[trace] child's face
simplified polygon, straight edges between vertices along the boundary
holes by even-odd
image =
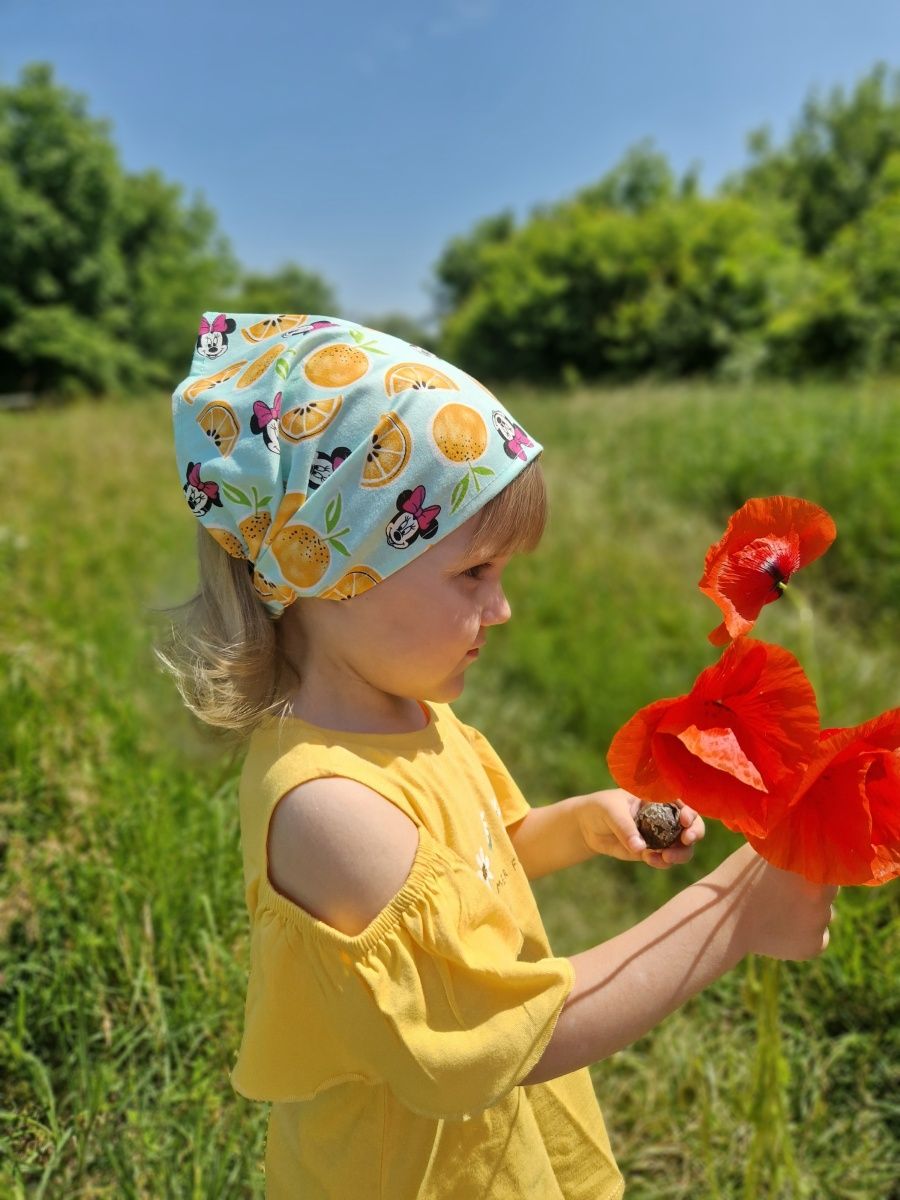
[[[509,556],[483,563],[465,554],[477,519],[477,515],[380,584],[349,601],[301,600],[301,616],[307,649],[303,670],[302,691],[326,688],[326,693],[373,698],[377,692],[391,696],[447,702],[461,695],[465,673],[478,656],[471,652],[484,643],[488,627],[509,621],[511,611],[500,582]]]

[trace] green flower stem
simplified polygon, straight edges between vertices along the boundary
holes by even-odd
[[[817,696],[821,702],[822,686],[820,666],[815,643],[815,620],[812,607],[803,593],[788,585],[782,585],[782,594],[793,606],[798,616],[799,639],[803,661],[802,665],[815,690]]]
[[[791,1141],[788,1096],[790,1077],[789,1061],[783,1053],[780,1024],[780,992],[782,968],[780,961],[766,957],[748,962],[748,982],[757,1020],[757,1037],[751,1085],[749,1115],[753,1132],[744,1181],[744,1200],[783,1195],[781,1188],[786,1185],[790,1196],[800,1196],[800,1183]],[[800,644],[804,667],[817,694],[821,698],[821,680],[815,644],[815,621],[812,607],[801,591],[784,585],[781,589],[797,612]]]
[[[753,1132],[744,1181],[744,1200],[755,1200],[782,1195],[781,1186],[789,1183],[788,1195],[800,1196],[800,1184],[791,1141],[787,1093],[790,1076],[788,1060],[783,1053],[780,1026],[780,995],[781,965],[780,960],[764,957],[749,961],[748,981],[755,996],[757,1039],[751,1086],[749,1114]]]

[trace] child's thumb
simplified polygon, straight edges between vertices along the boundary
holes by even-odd
[[[613,832],[624,848],[632,853],[639,853],[646,849],[647,845],[639,831],[626,800],[623,799],[622,804],[615,807],[610,814],[610,822]]]

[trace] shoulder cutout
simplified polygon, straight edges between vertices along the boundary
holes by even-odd
[[[305,782],[284,795],[275,807],[268,830],[268,873],[271,886],[310,914],[350,937],[361,933],[401,889],[410,872],[418,847],[418,827],[400,808],[366,785],[343,777],[326,777]]]

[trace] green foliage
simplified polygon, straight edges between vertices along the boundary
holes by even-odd
[[[271,313],[331,314],[336,311],[337,303],[332,287],[320,276],[293,263],[287,263],[273,273],[247,272],[241,276],[237,291],[222,307],[236,312],[255,313]]]
[[[443,309],[442,347],[473,371],[494,379],[564,380],[717,374],[729,379],[811,373],[843,376],[895,368],[900,360],[900,273],[897,268],[900,233],[900,76],[879,65],[846,97],[839,88],[825,101],[812,95],[786,145],[775,148],[765,130],[751,134],[749,167],[726,181],[716,196],[701,198],[693,170],[678,181],[664,156],[647,141],[632,148],[612,171],[567,202],[537,209],[517,228],[510,217],[489,219],[449,244],[436,269]]]
[[[583,200],[560,206],[548,215],[535,217],[507,240],[483,249],[481,282],[444,325],[444,348],[449,356],[461,359],[471,370],[491,378],[552,378],[565,372],[586,378],[610,375],[625,377],[652,371],[676,375],[720,369],[770,320],[785,293],[793,292],[803,276],[803,261],[772,211],[759,209],[738,198],[669,197],[636,212],[605,209]]]
[[[180,186],[165,181],[157,171],[148,171],[124,177],[122,184],[123,205],[119,214],[118,237],[127,280],[123,335],[134,342],[144,361],[144,376],[168,385],[185,372],[200,314],[226,298],[237,268],[227,241],[218,231],[214,211],[199,199],[185,206]]]
[[[161,394],[120,420],[120,401],[76,404],[55,412],[53,439],[40,436],[47,414],[0,414],[0,470],[5,479],[30,481],[9,491],[0,525],[0,844],[5,862],[0,909],[0,1195],[13,1197],[261,1197],[266,1108],[237,1098],[227,1081],[240,1036],[249,951],[235,791],[238,763],[197,737],[170,683],[153,669],[147,608],[181,601],[194,586],[194,530],[172,462],[168,397]],[[644,702],[683,692],[717,653],[704,641],[720,614],[696,588],[705,547],[721,533],[726,515],[749,495],[785,491],[825,503],[837,520],[838,540],[794,582],[814,603],[823,719],[849,725],[899,703],[900,664],[893,618],[900,600],[900,531],[894,498],[900,384],[879,382],[843,387],[676,386],[567,393],[518,389],[506,398],[520,421],[544,443],[552,520],[541,548],[508,568],[513,621],[496,629],[455,710],[485,730],[533,804],[606,786],[605,751],[614,730]],[[782,1037],[790,1065],[789,1117],[801,1187],[771,1200],[867,1200],[892,1194],[900,1160],[898,1109],[900,923],[897,885],[841,890],[830,950],[815,962],[785,965]],[[749,1140],[755,975],[738,968],[634,1045],[591,1071],[634,1200],[739,1200]],[[555,952],[572,955],[638,921],[687,882],[709,871],[739,840],[713,822],[691,865],[673,873],[599,859],[537,882],[536,891]],[[757,632],[801,654],[794,607],[776,603],[764,609]],[[98,457],[94,431],[108,422],[117,425],[117,454]],[[121,461],[143,464],[122,489]]]
[[[443,312],[450,312],[465,301],[481,281],[484,270],[484,255],[491,247],[505,243],[511,237],[515,227],[514,215],[509,210],[481,219],[468,235],[455,237],[448,243],[435,267],[438,307]]]
[[[598,182],[580,191],[575,198],[591,206],[639,214],[663,202],[672,200],[678,195],[688,197],[696,194],[697,182],[696,172],[689,172],[679,184],[665,155],[655,149],[651,140],[645,140],[629,149],[618,164]]]
[[[186,206],[178,186],[166,183],[156,172],[128,176],[122,169],[106,123],[89,117],[84,99],[57,85],[47,65],[26,67],[17,86],[0,86],[0,327],[0,389],[24,388],[40,392],[144,387],[167,380],[190,354],[190,332],[205,299],[229,282],[233,269],[226,243],[216,235],[213,214],[199,200]]]
[[[756,202],[766,203],[775,197],[791,206],[807,252],[818,256],[847,225],[857,220],[872,202],[879,189],[883,168],[889,156],[900,149],[900,70],[889,73],[885,64],[878,64],[846,97],[842,88],[835,88],[825,100],[814,93],[807,100],[792,134],[783,148],[773,148],[768,132],[760,129],[747,138],[752,164],[726,185]]]

